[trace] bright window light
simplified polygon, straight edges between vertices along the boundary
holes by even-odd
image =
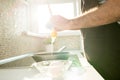
[[[31,11],[30,16],[31,16],[30,21],[30,25],[33,29],[31,30],[36,30],[33,32],[40,33],[49,33],[50,31],[46,26],[47,23],[50,18],[50,13],[48,7],[49,6],[45,4],[43,5],[35,5],[31,7]],[[71,3],[67,3],[55,4],[50,4],[50,5],[53,15],[61,15],[67,18],[71,18],[74,17],[74,5],[72,1]]]

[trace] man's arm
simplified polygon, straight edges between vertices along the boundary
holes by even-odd
[[[105,3],[99,7],[98,6],[98,10],[97,8],[96,10],[86,14],[82,16],[71,20],[71,24],[70,22],[71,25],[70,29],[75,29],[86,28],[93,27],[106,24],[114,22],[119,20],[120,18],[120,0],[107,0],[106,3]]]
[[[59,16],[53,16],[51,19],[51,21],[54,25],[55,29],[59,31],[66,30],[77,30],[81,28],[85,28],[94,27],[102,25],[111,23],[119,20],[120,18],[120,0],[107,0],[105,3],[100,6],[95,10],[91,12],[89,12],[86,14],[82,16],[72,19],[69,20],[63,17]]]

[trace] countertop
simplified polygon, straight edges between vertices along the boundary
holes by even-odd
[[[18,67],[8,68],[0,69],[0,80],[104,80],[102,77],[95,69],[92,65],[90,65],[86,59],[87,58],[82,57],[80,53],[79,58],[80,62],[81,62],[82,66],[78,68],[72,67],[74,68],[70,68],[72,69],[68,71],[64,74],[64,79],[62,78],[57,79],[53,79],[49,77],[47,77],[43,74],[42,74],[34,67],[28,66],[22,67]],[[79,53],[81,52],[74,50],[69,52],[73,53]]]

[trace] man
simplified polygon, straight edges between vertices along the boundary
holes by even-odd
[[[83,15],[75,18],[73,19],[67,19],[61,16],[53,16],[50,20],[50,21],[54,26],[54,27],[57,31],[68,30],[77,30],[81,29],[81,30],[83,33],[85,49],[85,51],[87,55],[88,60],[106,80],[119,80],[120,78],[119,76],[120,72],[120,35],[120,26],[117,22],[120,18],[120,0],[106,0],[103,4],[99,4],[99,1],[96,0],[82,0],[84,4],[82,4],[82,11],[85,12]],[[86,14],[85,10],[86,11],[88,12]],[[96,4],[93,4],[94,2]],[[89,9],[93,8],[92,9],[92,10]],[[91,5],[88,4],[90,3]],[[91,2],[93,1],[93,3]],[[92,79],[94,80],[94,78]],[[88,5],[90,6],[87,6]]]

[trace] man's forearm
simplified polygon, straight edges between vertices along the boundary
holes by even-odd
[[[106,3],[105,3],[99,7],[98,8],[98,9],[82,16],[71,20],[71,27],[69,28],[73,29],[77,29],[84,28],[94,27],[102,25],[111,23],[116,21],[120,19],[120,0],[107,0]]]

